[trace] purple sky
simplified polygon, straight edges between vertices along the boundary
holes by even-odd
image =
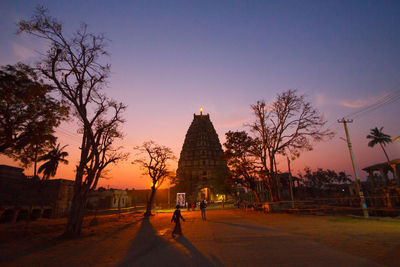
[[[67,31],[77,28],[80,22],[86,22],[92,32],[103,32],[111,41],[109,46],[112,74],[106,91],[108,95],[127,104],[124,146],[128,149],[149,139],[171,147],[178,156],[194,113],[203,107],[205,113],[209,113],[222,143],[227,130],[243,129],[243,123],[252,121],[249,105],[260,99],[270,102],[277,93],[290,89],[298,89],[326,116],[329,126],[338,133],[332,141],[315,145],[314,151],[305,153],[292,164],[296,173],[305,166],[345,170],[351,175],[351,166],[346,143],[339,138],[344,136],[343,126],[335,120],[371,104],[388,94],[400,94],[400,1],[394,1],[29,1],[0,1],[0,65],[13,64],[19,61],[30,63],[35,61],[36,51],[43,51],[47,45],[25,35],[15,35],[17,20],[29,18],[38,4],[46,5],[51,14],[63,22]],[[385,161],[384,155],[379,147],[369,148],[365,137],[371,128],[383,126],[385,132],[393,137],[400,136],[400,100],[355,117],[349,126],[358,168]],[[108,175],[114,179],[104,180],[100,184],[118,187],[146,187],[148,183],[130,163],[132,159],[114,168]],[[65,124],[58,132],[61,144],[69,144],[70,165],[61,167],[57,177],[72,178],[79,141],[73,126]],[[387,146],[389,157],[400,158],[400,141]],[[3,163],[17,165],[4,157],[0,157]],[[278,168],[286,172],[286,163],[282,162]]]

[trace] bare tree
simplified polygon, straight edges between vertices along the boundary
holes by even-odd
[[[80,159],[76,169],[73,200],[65,231],[63,236],[70,237],[80,236],[88,191],[95,189],[104,169],[110,164],[115,163],[119,160],[126,158],[126,154],[118,152],[118,148],[112,146],[114,141],[122,137],[119,127],[124,121],[121,116],[126,107],[122,103],[118,103],[105,96],[102,91],[110,72],[110,64],[103,63],[102,56],[107,55],[105,48],[106,40],[104,36],[87,33],[87,24],[81,24],[80,28],[70,38],[66,37],[61,23],[49,15],[47,10],[39,7],[32,18],[28,21],[23,20],[19,22],[19,33],[27,33],[45,40],[49,42],[50,48],[43,56],[42,60],[38,62],[37,69],[43,76],[49,80],[62,96],[72,106],[75,116],[79,121],[81,128],[79,132],[83,136],[80,148]]]
[[[299,157],[301,151],[310,151],[313,147],[313,141],[320,141],[324,139],[333,137],[334,133],[328,129],[324,129],[326,122],[323,117],[317,110],[312,107],[311,103],[306,100],[304,95],[298,96],[296,90],[289,90],[277,95],[275,101],[270,105],[266,105],[264,101],[259,101],[254,105],[250,105],[255,115],[255,120],[250,126],[253,133],[261,144],[261,148],[259,158],[265,172],[267,180],[267,184],[274,193],[272,197],[277,200],[279,199],[279,183],[277,177],[278,171],[276,167],[276,156],[279,154],[291,156],[293,158]]]
[[[176,158],[172,151],[169,147],[163,146],[157,144],[153,141],[148,141],[143,143],[143,145],[134,147],[134,151],[135,150],[139,151],[140,158],[137,159],[133,162],[137,164],[145,171],[144,174],[150,176],[152,182],[151,191],[150,197],[147,202],[146,211],[144,215],[146,217],[151,215],[152,206],[155,195],[157,190],[164,182],[166,178],[173,174],[168,169],[167,160],[175,160]]]

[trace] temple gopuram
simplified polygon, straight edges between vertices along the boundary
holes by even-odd
[[[200,115],[194,114],[193,120],[187,132],[180,155],[177,172],[177,189],[185,193],[187,201],[198,201],[204,199],[208,201],[216,201],[221,200],[227,189],[225,182],[228,172],[228,168],[226,162],[223,158],[223,150],[217,134],[211,121],[209,114],[203,115],[201,108]]]

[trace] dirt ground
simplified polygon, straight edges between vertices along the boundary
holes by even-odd
[[[130,213],[119,215],[98,216],[98,226],[88,226],[92,217],[86,218],[81,238],[70,240],[58,239],[64,228],[65,219],[41,219],[35,222],[0,225],[0,266],[189,266],[265,266],[269,265],[294,266],[318,265],[323,266],[369,266],[374,265],[399,266],[400,238],[400,219],[367,220],[340,216],[320,216],[277,214],[266,214],[255,212],[245,212],[238,210],[209,210],[207,214],[208,221],[203,222],[199,211],[182,213],[186,220],[183,224],[184,236],[173,239],[170,234],[174,225],[170,223],[171,213],[159,213],[144,221],[141,214]]]

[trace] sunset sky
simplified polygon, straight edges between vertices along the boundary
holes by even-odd
[[[40,4],[48,8],[51,15],[63,22],[67,33],[77,28],[81,22],[87,23],[91,32],[104,33],[111,40],[108,47],[112,69],[108,87],[105,91],[107,95],[128,105],[124,127],[125,139],[119,144],[132,153],[130,159],[111,168],[106,178],[100,181],[100,186],[119,188],[148,188],[150,183],[132,163],[135,155],[132,148],[150,139],[172,148],[178,158],[188,127],[201,106],[210,116],[221,142],[225,141],[224,134],[229,130],[246,129],[242,124],[253,121],[250,105],[262,99],[270,103],[277,93],[290,89],[298,89],[326,117],[328,126],[338,134],[330,141],[316,144],[313,151],[304,153],[291,164],[295,174],[306,166],[327,168],[352,174],[351,163],[346,143],[341,138],[345,137],[342,124],[336,123],[338,119],[363,109],[389,96],[393,101],[358,115],[346,117],[354,119],[349,128],[357,164],[364,179],[366,174],[360,169],[386,160],[380,147],[368,148],[366,136],[371,128],[384,126],[384,132],[394,137],[400,136],[400,100],[394,101],[400,94],[400,1],[168,1],[4,1],[0,1],[0,65],[13,64],[17,62],[34,63],[37,59],[37,51],[45,51],[47,44],[25,35],[16,35],[16,23],[22,19],[29,19],[35,7]],[[75,166],[78,160],[78,149],[80,137],[76,132],[76,120],[63,124],[57,132],[61,145],[68,144],[70,165],[60,165],[56,178],[73,179]],[[400,158],[400,140],[386,147],[391,159]],[[19,165],[1,155],[0,164]],[[280,160],[278,168],[282,171],[287,171],[286,161]],[[30,168],[25,174],[33,174]],[[176,169],[177,161],[171,167]]]

